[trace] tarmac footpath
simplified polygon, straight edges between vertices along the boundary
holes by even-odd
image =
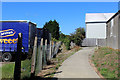
[[[74,80],[74,78],[78,79],[76,78],[83,80],[103,80],[101,79],[100,78],[91,65],[90,65],[88,57],[94,53],[95,47],[84,47],[82,48],[84,49],[80,50],[73,55],[71,56],[63,62],[61,68],[60,66],[57,72],[54,76],[56,78],[61,79],[65,78],[63,79],[67,78],[65,79],[69,78],[73,78]]]

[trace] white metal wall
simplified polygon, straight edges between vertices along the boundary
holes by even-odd
[[[87,23],[86,26],[86,38],[106,38],[106,23]]]

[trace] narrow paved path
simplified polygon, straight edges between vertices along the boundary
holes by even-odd
[[[94,70],[89,63],[88,56],[89,58],[89,54],[93,54],[94,53],[94,49],[96,48],[90,47],[84,47],[83,49],[77,52],[73,55],[68,58],[68,59],[64,61],[62,65],[58,70],[57,72],[59,72],[53,77],[60,78],[100,78]]]

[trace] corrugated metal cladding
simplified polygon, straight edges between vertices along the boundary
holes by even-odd
[[[85,38],[82,43],[82,46],[90,46],[88,47],[97,46],[104,46],[102,47],[106,46],[106,39],[102,39],[92,38]]]
[[[100,46],[105,47],[106,45],[106,39],[97,39],[97,45]]]
[[[82,43],[82,46],[87,46],[91,47],[92,46],[96,46],[97,45],[96,40],[95,38],[85,38]]]
[[[119,13],[114,14],[116,15],[112,17],[107,23],[107,36],[106,40],[107,44],[105,44],[109,47],[116,49],[120,49],[120,11],[117,12]]]

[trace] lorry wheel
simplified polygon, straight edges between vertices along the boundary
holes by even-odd
[[[12,58],[12,55],[9,53],[4,53],[2,56],[3,63],[4,62],[10,62]]]

